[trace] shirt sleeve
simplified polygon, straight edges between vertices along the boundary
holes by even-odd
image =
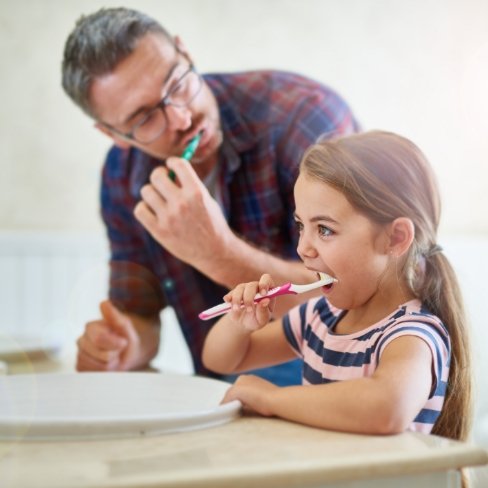
[[[130,194],[129,175],[129,153],[114,147],[108,154],[102,177],[101,197],[102,217],[107,229],[111,255],[110,266],[109,296],[111,301],[122,310],[144,316],[153,316],[158,314],[165,305],[165,300],[157,277],[152,273],[141,225],[137,221],[133,215],[133,210],[137,202],[136,198]]]
[[[378,345],[378,357],[377,361],[379,362],[382,354],[387,345],[397,338],[405,336],[414,336],[423,340],[428,346],[432,355],[432,372],[433,382],[429,398],[432,398],[441,384],[445,384],[448,378],[451,348],[448,335],[442,324],[426,317],[425,319],[421,319],[405,321],[401,321],[389,328],[387,333],[383,336]]]

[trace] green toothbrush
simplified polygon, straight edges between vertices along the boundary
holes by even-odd
[[[190,161],[194,154],[198,146],[199,142],[201,138],[201,133],[199,133],[194,137],[193,137],[185,148],[180,158]],[[170,169],[168,174],[169,178],[173,181],[175,181],[176,177],[174,171]]]

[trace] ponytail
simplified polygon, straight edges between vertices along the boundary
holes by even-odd
[[[448,331],[451,341],[451,356],[448,381],[444,403],[441,413],[433,428],[432,433],[453,439],[464,441],[468,438],[472,422],[472,377],[470,351],[470,338],[460,288],[453,269],[448,260],[440,251],[425,258],[425,270],[423,283],[417,293],[420,299],[430,311],[441,319]]]

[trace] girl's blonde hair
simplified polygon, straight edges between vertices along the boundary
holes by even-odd
[[[321,141],[309,148],[302,159],[300,172],[317,179],[339,190],[356,209],[376,223],[386,224],[399,217],[409,217],[415,226],[415,237],[402,272],[413,292],[431,312],[440,318],[449,332],[452,347],[448,382],[443,409],[431,433],[458,440],[466,440],[470,432],[472,416],[472,373],[468,330],[461,293],[454,271],[436,241],[440,214],[440,198],[434,173],[423,153],[408,139],[392,133],[380,131],[372,131],[346,137]]]

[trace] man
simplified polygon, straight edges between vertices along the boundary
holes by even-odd
[[[331,89],[295,74],[267,71],[227,74],[199,74],[187,49],[178,37],[173,37],[155,20],[139,12],[123,8],[104,9],[80,19],[66,42],[63,64],[63,86],[68,95],[95,121],[95,126],[115,141],[104,165],[101,191],[102,211],[111,247],[110,300],[101,304],[102,318],[87,324],[83,335],[78,339],[78,370],[130,370],[146,367],[159,350],[160,310],[166,306],[173,306],[191,352],[196,374],[210,374],[201,363],[203,340],[211,324],[198,319],[199,312],[222,301],[222,296],[238,283],[256,279],[264,272],[270,273],[278,283],[288,281],[303,283],[316,280],[316,273],[303,267],[296,254],[297,236],[294,219],[293,187],[297,166],[305,149],[323,133],[351,133],[358,127],[347,105]],[[270,368],[259,373],[278,384],[291,384],[300,381],[300,365],[294,362],[281,378],[279,369]],[[179,157],[187,145],[199,133],[200,141],[190,164]],[[276,311],[279,315],[299,301],[295,298],[280,298]]]

